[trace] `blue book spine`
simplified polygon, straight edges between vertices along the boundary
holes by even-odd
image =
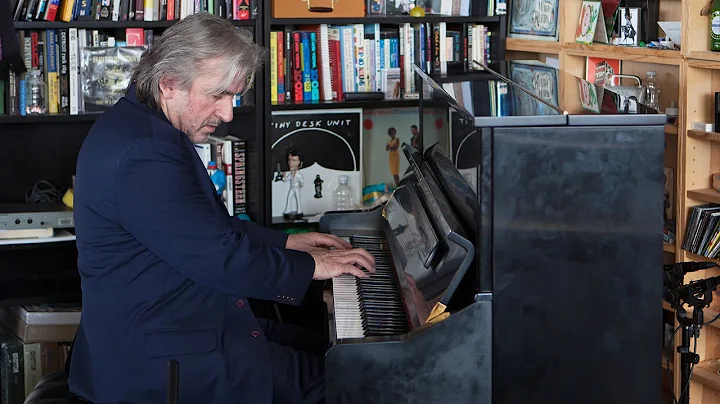
[[[301,39],[302,64],[303,84],[303,101],[312,101],[312,93],[311,70],[311,54],[309,32],[301,32]]]
[[[26,114],[26,82],[24,79],[19,81],[19,100],[20,114],[23,116],[27,115]]]
[[[318,58],[317,45],[317,37],[316,32],[310,32],[310,39],[311,61],[310,71],[311,89],[311,97],[312,101],[316,102],[320,100],[320,91],[319,72],[317,62]]]

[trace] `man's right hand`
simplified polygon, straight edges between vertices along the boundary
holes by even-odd
[[[365,268],[370,272],[375,272],[375,261],[372,255],[364,249],[358,248],[353,249],[316,251],[309,252],[315,262],[315,270],[313,275],[313,279],[318,280],[322,280],[334,278],[346,273],[350,274],[363,278],[369,276],[368,272],[364,272],[361,268]]]

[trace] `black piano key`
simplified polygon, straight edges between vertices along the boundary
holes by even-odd
[[[376,236],[351,236],[350,243],[357,248],[364,248],[374,257],[376,266],[375,271],[366,278],[356,278],[356,290],[358,298],[362,328],[366,336],[386,336],[407,333],[412,329],[405,311],[402,292],[397,281],[393,259],[387,242],[384,237]]]
[[[395,302],[365,302],[361,307],[364,313],[386,314],[389,316],[404,316],[404,306]]]

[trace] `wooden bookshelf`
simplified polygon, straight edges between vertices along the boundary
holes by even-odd
[[[615,46],[597,43],[590,45],[576,43],[575,36],[582,0],[566,0],[562,5],[558,24],[559,40],[553,43],[508,38],[505,46],[513,59],[530,59],[545,61],[550,57],[555,58],[562,69],[581,77],[585,77],[586,60],[589,56],[621,60],[621,73],[639,76],[643,81],[647,71],[655,70],[660,84],[660,106],[663,111],[674,101],[679,110],[677,123],[665,125],[665,166],[674,169],[674,207],[677,244],[662,243],[666,258],[676,262],[695,261],[713,261],[720,264],[720,260],[710,260],[676,247],[682,244],[691,207],[707,203],[720,203],[720,193],[712,189],[711,174],[720,173],[720,133],[691,130],[693,122],[714,123],[714,92],[720,92],[720,52],[711,52],[709,48],[709,17],[699,14],[707,2],[684,0],[659,0],[659,21],[682,21],[682,50],[668,50],[646,47]],[[697,366],[690,389],[690,403],[695,404],[720,404],[720,376],[703,366]],[[703,327],[698,344],[698,352],[703,362],[720,358],[720,325],[715,323],[708,327]],[[718,267],[688,274],[685,281],[720,275]],[[680,390],[679,371],[673,370],[673,388],[677,395]],[[708,309],[704,320],[708,321],[717,314]],[[671,358],[677,365],[679,357],[677,353]],[[662,303],[665,310],[673,310],[666,303]],[[658,29],[658,35],[665,34]]]
[[[720,204],[720,192],[712,188],[703,188],[705,189],[689,190],[687,192],[687,198],[697,201],[708,203],[713,203]]]
[[[624,61],[630,61],[661,64],[675,65],[679,65],[682,60],[681,51],[655,49],[655,48],[640,47],[620,46],[597,44],[588,45],[576,43],[572,43],[565,46],[567,55],[589,57],[610,57]]]

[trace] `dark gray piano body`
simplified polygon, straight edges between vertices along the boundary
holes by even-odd
[[[336,345],[326,355],[328,403],[460,403],[501,404],[551,403],[615,404],[660,402],[662,373],[658,358],[662,348],[662,324],[660,304],[662,298],[663,164],[665,116],[638,104],[632,113],[620,107],[628,105],[615,94],[596,88],[599,110],[590,111],[579,104],[534,100],[533,89],[512,82],[512,61],[489,66],[506,79],[492,77],[476,80],[473,89],[474,117],[451,112],[451,139],[443,146],[460,172],[473,183],[477,198],[469,219],[463,220],[462,209],[456,209],[475,239],[476,260],[463,282],[465,296],[458,296],[459,305],[448,319],[395,340]],[[499,84],[508,86],[507,116],[501,116],[481,98],[482,88]],[[557,88],[588,90],[586,82],[554,70]],[[542,115],[527,114],[529,104],[535,102]],[[447,193],[463,196],[461,187]],[[437,90],[434,101],[420,104],[437,106]]]

